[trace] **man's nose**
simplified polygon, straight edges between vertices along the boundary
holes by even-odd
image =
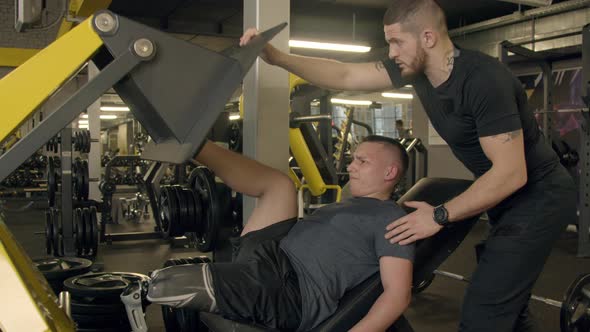
[[[349,173],[353,171],[354,167],[355,161],[353,161],[347,166],[347,170]]]
[[[399,53],[395,47],[391,46],[389,48],[389,59],[395,60],[399,55]]]

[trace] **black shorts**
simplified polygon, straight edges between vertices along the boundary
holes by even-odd
[[[297,219],[290,219],[250,233],[237,239],[237,250],[232,263],[214,263],[210,265],[217,304],[222,315],[229,319],[287,331],[292,331],[298,328],[301,318],[301,296],[297,276],[287,256],[279,247],[280,240],[287,234]]]

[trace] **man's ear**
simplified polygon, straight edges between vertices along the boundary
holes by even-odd
[[[398,174],[399,170],[397,166],[395,165],[390,165],[392,166],[388,166],[387,169],[385,176],[385,180],[390,181],[395,180]]]
[[[432,48],[436,45],[438,38],[438,34],[434,30],[428,29],[426,29],[422,31],[421,38],[421,42],[424,48]]]

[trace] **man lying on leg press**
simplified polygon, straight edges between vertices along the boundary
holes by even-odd
[[[297,222],[296,190],[290,179],[279,171],[207,142],[197,157],[197,161],[207,166],[233,190],[258,198],[256,207],[249,218],[237,243],[233,262],[174,266],[153,272],[147,295],[149,301],[160,304],[222,314],[225,318],[251,322],[282,330],[310,330],[334,313],[344,293],[379,271],[384,290],[365,317],[354,326],[353,331],[384,331],[403,313],[411,300],[413,245],[403,246],[389,243],[384,236],[385,226],[393,219],[401,217],[405,212],[389,197],[408,166],[408,158],[404,148],[395,140],[380,136],[369,136],[358,147],[348,168],[352,198],[320,208],[313,214]]]

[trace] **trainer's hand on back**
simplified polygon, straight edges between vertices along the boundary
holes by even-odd
[[[403,204],[417,210],[404,216],[389,224],[386,228],[385,238],[389,240],[392,243],[398,243],[401,245],[406,245],[425,238],[432,236],[442,229],[442,226],[438,225],[433,219],[433,213],[434,207],[425,202],[410,201]]]

